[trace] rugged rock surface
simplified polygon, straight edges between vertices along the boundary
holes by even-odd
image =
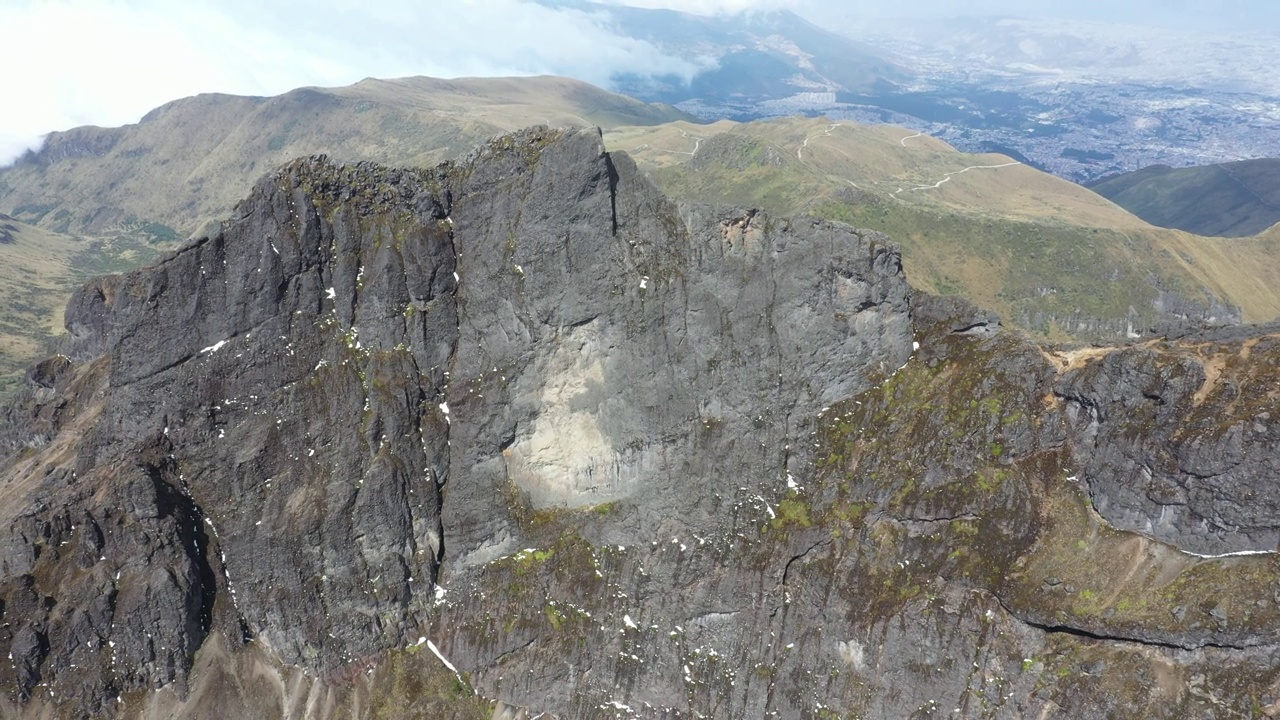
[[[1280,476],[1280,426],[1271,419],[1280,398],[1280,341],[1276,335],[1263,335],[1232,343],[1201,342],[1171,353],[1167,348],[1145,347],[1111,354],[1067,375],[1062,393],[1072,402],[1068,412],[1082,441],[1082,468],[1090,477],[1095,505],[1115,526],[1135,530],[1197,553],[1214,554],[1255,550],[1275,551],[1280,543],[1280,490],[1274,483]]]
[[[911,294],[888,239],[827,222],[679,205],[657,193],[623,154],[605,154],[599,133],[534,130],[494,141],[467,160],[425,172],[301,159],[260,183],[223,228],[151,268],[89,283],[68,307],[69,352],[32,368],[27,389],[5,413],[0,544],[4,714],[17,716],[478,717],[545,711],[564,717],[1190,717],[1271,712],[1279,666],[1274,555],[1207,559],[1185,551],[1274,550],[1276,366],[1274,336],[1168,340],[1132,348],[1043,351],[964,302]]]

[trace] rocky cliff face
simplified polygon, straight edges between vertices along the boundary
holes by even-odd
[[[525,708],[564,717],[1131,717],[1270,712],[1279,671],[1275,556],[1197,557],[1239,550],[1274,551],[1276,358],[1274,335],[1196,337],[1122,349],[1048,352],[1001,328],[997,318],[956,301],[913,295],[887,238],[820,221],[680,205],[656,192],[624,155],[604,153],[599,133],[533,130],[495,141],[464,161],[425,172],[301,159],[260,183],[223,228],[151,268],[88,284],[68,307],[69,352],[32,368],[27,391],[5,413],[6,470],[0,481],[0,643],[6,716],[508,717]]]

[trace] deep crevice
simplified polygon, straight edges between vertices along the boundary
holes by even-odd
[[[527,649],[537,642],[538,638],[535,637],[522,644],[510,650],[505,651],[496,656],[491,662],[491,665],[495,667],[499,666],[505,658]]]
[[[1021,618],[1017,618],[1028,626],[1049,634],[1061,634],[1101,641],[1187,651],[1202,649],[1247,650],[1267,646],[1267,642],[1253,645],[1209,642],[1180,644],[1173,642],[1095,632],[1065,625],[1053,625],[1039,623]]]
[[[961,335],[972,334],[980,332],[994,332],[996,328],[992,328],[992,323],[984,321],[975,323],[959,328],[951,330],[951,334]]]
[[[972,513],[962,513],[952,516],[917,517],[886,515],[884,517],[895,522],[902,524],[931,524],[948,523],[960,521],[976,521],[981,519],[979,515]]]
[[[610,200],[611,222],[611,234],[616,237],[618,232],[617,193],[619,178],[619,174],[612,160],[611,154],[606,152],[604,158],[609,184]]]
[[[993,595],[1007,614],[1011,617],[1029,627],[1048,634],[1068,635],[1090,640],[1180,651],[1192,651],[1204,649],[1243,651],[1276,646],[1276,642],[1261,642],[1253,644],[1239,644],[1220,642],[1195,642],[1181,643],[1144,638],[1126,635],[1092,631],[1070,625],[1043,623],[1024,618],[1009,607],[1001,597]]]
[[[445,443],[445,463],[444,474],[435,476],[435,527],[438,533],[439,541],[435,562],[431,570],[431,579],[433,586],[439,584],[441,570],[448,554],[447,533],[444,526],[445,508],[445,487],[449,481],[454,464],[453,452],[451,443],[452,425],[447,422],[444,427]],[[451,289],[438,296],[452,301],[455,332],[452,338],[443,376],[443,385],[426,388],[419,386],[424,402],[421,407],[427,413],[436,402],[447,402],[450,371],[455,369],[462,332],[463,312],[460,283],[455,282]],[[447,233],[448,250],[453,274],[457,275],[459,248],[454,230],[450,228]],[[453,198],[451,190],[445,189],[451,211]],[[420,428],[422,419],[420,414],[419,421]]]
[[[173,476],[172,459],[166,459],[160,465],[149,461],[141,467],[153,483],[159,516],[171,518],[185,555],[192,568],[196,585],[189,590],[190,611],[194,610],[194,620],[197,625],[188,629],[192,636],[190,652],[193,656],[212,628],[214,607],[217,593],[217,576],[210,562],[211,543],[205,528],[203,512],[191,497],[167,480],[165,476]]]
[[[813,544],[802,553],[792,556],[786,563],[780,582],[780,586],[785,587],[787,582],[792,565],[796,562],[802,559],[818,548],[832,545],[833,540],[827,539]]]

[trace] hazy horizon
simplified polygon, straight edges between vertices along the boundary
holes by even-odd
[[[15,29],[0,46],[0,64],[9,69],[10,111],[0,115],[0,165],[8,164],[47,133],[85,124],[113,126],[135,122],[151,109],[175,99],[206,92],[272,96],[300,86],[343,86],[367,77],[426,75],[444,77],[545,74],[566,75],[604,86],[621,71],[690,76],[702,68],[645,42],[617,34],[600,12],[587,7],[556,7],[523,0],[441,0],[427,9],[406,0],[371,3],[352,0],[284,0],[265,7],[250,0],[196,0],[181,4],[152,0],[12,0],[0,8],[0,25]],[[1209,32],[1273,31],[1280,20],[1280,9],[1256,0],[1229,1],[1209,9],[1199,3],[1138,0],[1127,2],[1080,1],[1069,5],[1043,0],[920,1],[909,6],[884,0],[696,0],[637,0],[607,4],[671,8],[703,13],[788,9],[838,32],[861,19],[906,16],[918,18],[989,15],[1127,23]]]

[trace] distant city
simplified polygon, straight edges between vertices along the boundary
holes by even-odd
[[[967,18],[906,23],[851,19],[838,36],[785,12],[764,15],[707,19],[678,33],[698,40],[685,51],[688,56],[718,57],[719,66],[683,88],[674,79],[663,85],[621,82],[618,89],[643,99],[669,102],[703,121],[729,117],[738,120],[804,114],[861,122],[894,124],[933,135],[966,152],[999,152],[1069,180],[1084,182],[1157,164],[1176,167],[1280,156],[1280,80],[1273,71],[1273,50],[1280,38],[1273,34],[1237,36],[1198,35],[1153,28],[1001,18]],[[619,17],[619,28],[662,44],[651,16],[632,9]],[[666,23],[688,18],[662,16]]]
[[[858,97],[855,103],[842,93],[804,92],[785,97],[740,104],[714,104],[698,99],[680,102],[678,108],[708,121],[726,116],[741,119],[807,114],[861,122],[899,125],[943,139],[963,152],[1000,152],[1056,175],[1081,183],[1158,163],[1178,167],[1280,155],[1280,106],[1275,99],[1257,95],[1130,85],[1076,83],[1013,94],[957,85],[936,92]]]

